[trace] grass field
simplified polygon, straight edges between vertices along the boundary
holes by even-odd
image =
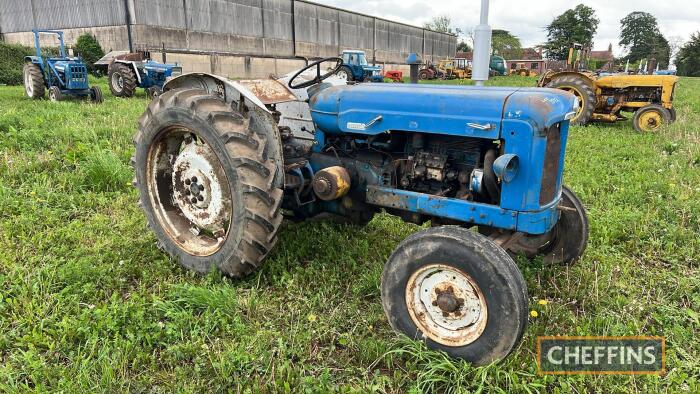
[[[203,391],[302,392],[576,392],[700,392],[700,129],[700,79],[682,79],[676,93],[678,122],[656,134],[636,134],[629,122],[572,128],[565,172],[566,182],[586,204],[591,222],[591,238],[585,257],[573,267],[543,267],[536,261],[518,260],[529,289],[532,316],[523,342],[504,363],[476,369],[393,334],[380,306],[379,281],[384,262],[398,243],[419,228],[383,214],[363,228],[325,222],[284,225],[278,246],[261,271],[248,279],[235,281],[213,274],[202,277],[185,271],[158,250],[139,209],[129,164],[136,121],[148,103],[142,91],[135,99],[117,99],[106,93],[106,103],[32,101],[24,97],[22,87],[0,87],[0,388],[0,392],[49,391],[78,392],[199,392]],[[667,338],[668,372],[665,376],[537,376],[535,339],[539,335],[663,335]],[[495,79],[498,85],[533,85],[534,79],[512,77]],[[106,80],[99,81],[107,93]]]

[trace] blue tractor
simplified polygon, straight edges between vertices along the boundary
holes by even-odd
[[[382,68],[378,66],[371,66],[369,65],[364,51],[354,50],[346,50],[342,52],[341,57],[343,61],[343,65],[338,72],[338,77],[346,79],[349,82],[383,82],[384,78],[382,74]]]
[[[278,80],[236,81],[204,73],[187,74],[169,81],[140,119],[133,160],[141,206],[161,248],[186,268],[203,273],[214,269],[235,278],[257,271],[276,244],[283,216],[299,222],[323,214],[336,214],[355,224],[364,224],[382,210],[411,223],[432,223],[401,242],[385,264],[379,295],[391,326],[411,338],[425,341],[429,346],[481,366],[505,357],[520,343],[529,316],[526,282],[511,256],[522,255],[549,263],[574,263],[584,252],[588,237],[588,221],[582,202],[562,183],[570,118],[576,114],[577,98],[565,91],[541,88],[497,88],[412,84],[347,84],[343,78],[332,78],[345,66],[342,58],[331,58],[315,62],[293,75]],[[333,62],[332,70],[322,75],[322,62]],[[384,238],[369,242],[391,242]]]
[[[109,63],[108,70],[109,87],[113,95],[117,97],[132,97],[137,87],[145,89],[149,98],[155,97],[162,91],[162,87],[168,79],[182,74],[182,67],[177,64],[165,64],[152,60],[147,52],[137,52],[117,56]]]
[[[97,86],[89,86],[87,66],[81,57],[67,57],[62,31],[46,30],[40,30],[34,29],[36,56],[26,56],[23,73],[25,92],[28,97],[35,99],[43,98],[47,88],[50,101],[59,101],[67,97],[89,98],[91,101],[99,103],[103,101],[101,89]],[[57,36],[60,44],[58,57],[44,57],[40,45],[40,34],[49,34]]]

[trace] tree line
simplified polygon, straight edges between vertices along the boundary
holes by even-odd
[[[618,60],[623,62],[638,63],[643,59],[656,61],[661,69],[668,68],[674,55],[678,74],[686,76],[700,76],[700,31],[691,35],[688,41],[681,45],[682,39],[674,36],[670,41],[661,32],[656,17],[647,12],[635,11],[620,19],[620,29],[619,44],[625,51],[625,56]],[[575,43],[591,49],[600,22],[594,9],[583,4],[580,4],[556,17],[545,28],[547,35],[547,41],[539,46],[550,60],[566,60],[571,46]],[[517,36],[506,30],[494,29],[492,33],[492,48],[494,53],[509,58],[522,57],[523,49]],[[462,29],[453,28],[450,16],[440,16],[425,24],[426,28],[462,36]],[[467,40],[461,39],[456,50],[465,52],[470,51],[473,44],[473,36],[467,32]]]

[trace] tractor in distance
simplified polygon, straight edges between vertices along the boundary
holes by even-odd
[[[108,55],[96,63],[96,65],[108,65],[107,70],[108,79],[110,90],[115,97],[132,97],[137,87],[142,88],[146,91],[148,97],[152,99],[162,92],[162,87],[168,79],[182,74],[182,67],[177,64],[173,64],[161,63],[151,59],[150,53],[141,51],[133,53],[125,53],[114,56]]]
[[[25,64],[23,70],[23,77],[25,92],[27,96],[33,99],[39,99],[44,97],[47,88],[50,101],[59,101],[68,97],[88,98],[93,102],[101,103],[103,99],[101,89],[97,86],[89,86],[87,66],[80,56],[70,58],[67,54],[62,31],[33,29],[36,55],[25,57]],[[55,35],[59,41],[59,52],[58,57],[44,56],[41,48],[40,39],[42,34]]]
[[[369,65],[364,51],[356,50],[344,50],[341,55],[343,62],[342,68],[338,71],[338,77],[346,79],[349,82],[383,82],[384,78],[381,67]]]
[[[580,106],[571,124],[584,125],[594,121],[606,122],[610,123],[625,120],[622,112],[633,112],[633,128],[639,132],[650,132],[658,130],[662,125],[674,122],[676,118],[676,112],[673,106],[673,99],[675,88],[679,79],[672,75],[647,75],[605,74],[585,70],[588,50],[577,44],[570,49],[565,69],[561,70],[548,70],[538,79],[537,86],[561,89],[572,93],[580,100]]]
[[[574,193],[562,184],[570,116],[575,115],[575,96],[559,90],[408,84],[351,84],[337,76],[345,63],[340,57],[315,61],[296,73],[277,79],[234,81],[207,73],[188,73],[166,82],[163,94],[151,101],[138,123],[133,161],[140,205],[160,247],[183,266],[202,274],[214,269],[235,278],[249,275],[261,266],[277,242],[283,216],[299,222],[323,214],[335,214],[361,226],[382,210],[409,222],[433,224],[402,241],[386,263],[381,279],[381,301],[391,327],[411,338],[425,341],[428,346],[481,366],[506,357],[520,343],[528,318],[528,298],[525,280],[511,256],[520,255],[553,264],[570,264],[582,256],[588,240],[588,223],[584,206]]]

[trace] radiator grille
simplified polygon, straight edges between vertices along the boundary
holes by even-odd
[[[561,136],[559,124],[554,124],[548,131],[542,179],[540,194],[540,205],[545,205],[551,202],[556,197],[557,191],[557,183],[560,170]]]

